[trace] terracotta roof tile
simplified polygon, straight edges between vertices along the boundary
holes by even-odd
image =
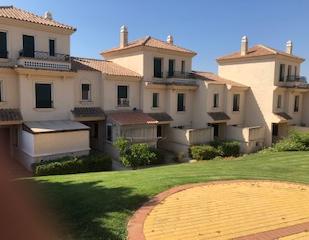
[[[247,54],[242,56],[240,53],[240,51],[217,58],[217,61],[227,60],[234,59],[244,59],[261,56],[267,56],[282,55],[284,56],[296,58],[300,60],[304,61],[304,59],[297,56],[288,54],[282,51],[277,50],[266,46],[264,45],[258,44],[260,45],[256,45],[251,48],[248,49],[248,53]]]
[[[83,58],[78,58],[74,57],[76,58],[72,58],[72,69],[75,70],[95,71],[99,71],[105,74],[109,75],[124,76],[141,77],[139,74],[133,71],[110,61],[93,59]]]
[[[160,112],[162,113],[148,113],[148,115],[159,122],[168,122],[173,121],[173,118],[168,114],[164,112]]]
[[[193,72],[196,78],[211,82],[215,82],[216,83],[229,85],[237,87],[242,87],[247,88],[247,86],[240,83],[223,78],[213,73],[209,72],[203,72],[195,71]]]
[[[19,109],[0,109],[0,122],[18,121],[22,121],[23,119],[21,113]]]
[[[48,26],[57,27],[70,30],[75,31],[76,29],[70,26],[60,23],[57,22],[53,20],[46,19],[42,16],[39,16],[21,9],[17,8],[13,6],[0,6],[0,18],[5,18],[18,20],[28,22],[45,25]]]
[[[77,107],[73,109],[72,112],[73,113],[75,117],[100,117],[105,118],[105,115],[102,109],[98,107]]]
[[[208,112],[208,115],[215,121],[223,121],[230,120],[230,117],[224,112]]]
[[[124,111],[122,112],[111,112],[107,114],[108,118],[109,118],[120,125],[130,125],[149,124],[155,124],[159,122],[147,114],[139,111]]]
[[[144,46],[149,47],[162,49],[174,51],[196,55],[196,53],[192,51],[178,46],[173,44],[170,44],[164,41],[148,36],[128,43],[128,46],[121,48],[119,47],[113,48],[109,50],[104,51],[102,54],[114,52],[132,48],[137,47]]]

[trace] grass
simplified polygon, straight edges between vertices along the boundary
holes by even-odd
[[[221,160],[205,161],[189,164],[181,164],[130,171],[108,172],[42,177],[34,179],[40,189],[40,193],[45,197],[64,227],[69,230],[70,234],[64,234],[64,239],[126,239],[126,225],[129,218],[142,204],[158,193],[174,186],[188,183],[205,182],[215,180],[240,179],[269,179],[305,183],[309,183],[309,152],[270,152],[253,154],[232,160]]]

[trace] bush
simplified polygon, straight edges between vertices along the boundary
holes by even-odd
[[[112,159],[109,157],[102,154],[97,153],[95,154],[90,154],[89,156],[73,157],[66,157],[56,160],[43,162],[43,163],[34,164],[33,166],[34,176],[57,175],[69,174],[80,173],[91,172],[104,171],[108,171],[112,170]]]
[[[200,160],[209,160],[215,158],[215,157],[220,155],[220,152],[214,147],[210,145],[198,145],[196,146],[192,146],[190,149],[191,155],[193,159]]]
[[[223,157],[231,157],[231,156],[235,157],[239,156],[240,152],[240,143],[237,141],[225,141],[218,145],[217,149],[220,151],[220,155]]]
[[[117,147],[120,153],[120,159],[124,166],[128,166],[133,168],[134,169],[135,169],[140,166],[144,166],[158,164],[162,163],[162,157],[159,151],[152,149],[146,144],[142,143],[136,144],[130,144],[126,139],[122,138],[118,138],[113,146]]]
[[[289,134],[289,136],[281,140],[273,146],[273,149],[276,151],[308,151],[309,149],[309,133],[307,133],[293,132]]]

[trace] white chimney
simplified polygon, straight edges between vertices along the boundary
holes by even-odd
[[[48,11],[46,13],[45,11],[44,18],[49,20],[53,20],[52,13]]]
[[[240,53],[241,51],[241,56],[243,56],[247,54],[248,50],[248,40],[247,36],[243,36],[241,40],[241,49]]]
[[[172,35],[168,35],[167,38],[167,40],[166,40],[168,44],[173,44],[174,43],[173,36]]]
[[[128,30],[126,26],[124,24],[122,27],[121,25],[120,32],[120,47],[122,48],[128,45]]]
[[[288,42],[287,40],[286,47],[286,53],[288,54],[292,54],[293,50],[293,44],[291,40],[289,40]]]

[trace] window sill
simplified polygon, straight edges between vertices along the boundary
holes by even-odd
[[[153,107],[152,105],[151,109],[156,110],[157,110],[161,107],[157,106],[159,107]]]
[[[94,102],[91,100],[80,100],[80,103],[83,104],[91,104]]]
[[[57,110],[54,108],[34,108],[35,111],[42,112],[51,112]]]

